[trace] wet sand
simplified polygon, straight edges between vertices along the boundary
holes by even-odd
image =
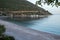
[[[1,24],[5,25],[6,29],[6,32],[5,32],[7,35],[14,36],[16,40],[60,40],[60,35],[57,35],[48,33],[35,30],[28,28],[17,25],[13,23],[1,20],[0,19],[0,24]]]

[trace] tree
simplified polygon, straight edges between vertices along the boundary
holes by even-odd
[[[40,1],[36,1],[36,4],[42,5],[43,2],[44,4],[47,3],[47,5],[50,5],[55,6],[53,5],[57,6],[60,6],[60,2],[57,0],[38,0]]]
[[[15,40],[14,37],[5,35],[4,33],[6,30],[4,26],[5,25],[0,25],[0,40]]]
[[[4,25],[0,25],[0,35],[2,35],[5,31]]]

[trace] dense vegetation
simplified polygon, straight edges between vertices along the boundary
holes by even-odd
[[[6,30],[4,26],[5,25],[0,25],[0,40],[15,40],[12,36],[8,36],[3,33],[6,31]]]
[[[39,8],[35,5],[25,0],[17,0],[19,1],[15,0],[0,0],[0,6],[1,4],[0,9],[1,11],[1,9],[4,10],[39,10]]]
[[[1,4],[0,9],[1,9],[5,10],[3,9],[8,10],[43,10],[43,9],[29,2],[25,0],[17,0],[19,1],[15,0],[0,0],[0,6]]]
[[[4,12],[11,11],[40,11],[36,14],[40,13],[38,14],[44,14],[42,15],[48,14],[52,14],[50,13],[49,12],[44,10],[43,8],[39,7],[36,5],[35,5],[32,3],[26,0],[0,0],[0,6],[1,4],[0,9],[2,11],[6,11]]]

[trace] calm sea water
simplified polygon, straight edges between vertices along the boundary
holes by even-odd
[[[22,18],[20,19],[22,20],[17,21],[19,20],[7,20],[10,22],[14,23],[23,27],[26,27],[31,28],[35,30],[46,32],[54,34],[60,35],[60,15],[49,15],[51,16],[47,16],[43,18],[35,18],[37,19],[33,18],[26,18],[28,19],[24,18],[26,19]]]

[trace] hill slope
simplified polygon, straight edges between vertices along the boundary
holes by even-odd
[[[46,14],[50,14],[50,13],[39,7],[33,4],[28,1],[24,0],[0,0],[0,6],[1,4],[0,9],[1,10],[5,10],[16,11],[20,10],[21,11],[41,11],[41,14]],[[47,12],[48,13],[46,13],[46,12]]]

